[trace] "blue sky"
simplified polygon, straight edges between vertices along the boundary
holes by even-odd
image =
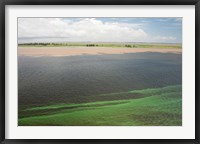
[[[18,39],[19,43],[34,42],[144,42],[167,43],[182,43],[182,18],[18,18]]]

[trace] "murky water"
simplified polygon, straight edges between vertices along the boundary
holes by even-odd
[[[132,54],[99,55],[85,55],[79,56],[57,57],[32,57],[18,56],[18,89],[19,107],[28,106],[41,105],[53,103],[76,103],[80,97],[87,99],[87,96],[102,94],[107,93],[119,92],[137,89],[160,87],[182,83],[182,54],[162,53],[136,53]]]

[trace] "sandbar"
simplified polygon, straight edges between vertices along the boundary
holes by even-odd
[[[120,54],[133,53],[150,52],[169,53],[173,53],[180,54],[182,53],[182,49],[178,49],[168,48],[169,49],[161,48],[119,48],[101,47],[76,47],[72,46],[74,47],[18,47],[18,56],[66,56],[85,55],[93,55],[112,54]]]

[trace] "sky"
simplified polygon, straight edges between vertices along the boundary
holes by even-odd
[[[18,43],[44,42],[139,42],[162,43],[182,43],[182,18],[129,18],[116,18],[111,18],[18,18]]]

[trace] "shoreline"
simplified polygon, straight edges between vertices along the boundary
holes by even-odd
[[[43,56],[54,56],[58,57],[63,56],[67,56],[86,55],[95,55],[112,54],[122,54],[133,53],[150,52],[169,53],[180,54],[182,53],[182,49],[164,48],[117,48],[99,47],[83,47],[79,46],[81,47],[18,47],[18,56],[34,56],[38,57]]]

